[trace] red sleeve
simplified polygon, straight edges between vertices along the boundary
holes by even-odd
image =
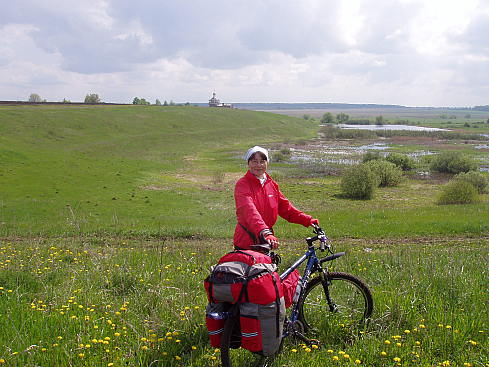
[[[283,218],[289,222],[304,225],[302,226],[308,227],[312,218],[311,216],[304,213],[293,206],[288,199],[284,196],[280,190],[278,184],[274,183],[278,192],[278,214]]]
[[[236,183],[235,190],[236,214],[238,223],[244,226],[247,230],[251,232],[259,239],[259,235],[261,231],[268,228],[259,212],[258,211],[253,200],[251,189],[245,180],[240,180]]]

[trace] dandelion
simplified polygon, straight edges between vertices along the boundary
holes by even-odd
[[[148,346],[144,345],[140,348],[145,351],[148,350]]]
[[[85,354],[83,353],[79,353],[78,356],[80,358],[84,358],[85,356]]]
[[[469,340],[469,343],[474,346],[478,345],[477,344],[477,342],[472,340]]]
[[[176,361],[177,360],[181,360],[181,357],[177,355],[178,356],[175,356]]]
[[[293,349],[291,350],[293,353],[297,353],[297,349]]]
[[[328,348],[327,353],[332,354],[334,351],[330,349],[329,350]]]
[[[343,356],[345,359],[349,359],[351,357],[347,354],[345,354]]]
[[[424,329],[427,327],[423,324],[420,324],[419,327],[420,329]]]
[[[400,342],[396,343],[397,348],[398,347],[401,347],[402,345],[402,343],[398,343]]]
[[[405,330],[404,331],[405,334],[410,334],[411,332],[411,331],[407,329]]]
[[[451,366],[450,365],[450,361],[446,360],[447,361],[444,361],[440,364],[445,367]]]
[[[111,362],[106,365],[109,367],[115,366],[114,365],[114,363]]]
[[[418,346],[422,343],[420,341],[416,341],[415,344],[416,345]]]
[[[312,347],[314,349],[318,349],[319,348],[318,345],[313,344]]]
[[[335,355],[336,356],[334,356],[331,358],[335,361],[338,361],[339,359],[339,357]]]
[[[308,348],[303,349],[306,351],[304,352],[311,352],[311,350],[312,349]]]
[[[4,364],[5,363],[5,359],[1,358],[0,359],[0,364]]]
[[[198,348],[196,346],[192,346],[191,348],[192,350],[196,350]]]
[[[357,359],[355,360],[355,364],[361,364],[361,360]]]
[[[467,363],[467,362],[463,364],[464,366],[465,367],[473,367],[473,364],[471,363]]]
[[[383,350],[380,354],[382,355],[380,356],[387,356],[387,353],[384,351]]]
[[[383,342],[387,345],[390,345],[391,343],[391,341],[390,340],[386,340]]]
[[[395,362],[399,363],[401,360],[402,359],[398,357],[394,357],[393,360]]]

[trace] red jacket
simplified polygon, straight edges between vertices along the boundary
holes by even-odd
[[[265,229],[273,227],[277,220],[278,215],[290,222],[300,224],[306,227],[309,226],[312,217],[296,209],[281,192],[277,183],[266,173],[267,179],[263,186],[258,179],[248,171],[242,178],[237,181],[234,192],[236,207],[237,223],[234,235],[234,246],[245,249],[249,249],[254,242],[249,232],[254,235],[258,244],[263,242],[260,238],[260,232]]]

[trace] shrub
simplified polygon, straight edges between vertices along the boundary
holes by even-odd
[[[386,160],[394,164],[398,167],[402,169],[404,171],[408,171],[412,170],[415,166],[415,163],[413,159],[406,155],[398,153],[390,153],[386,158]]]
[[[374,174],[369,167],[363,164],[353,166],[347,170],[345,172],[341,180],[341,187],[343,194],[347,197],[355,199],[363,199],[367,200],[372,198],[374,193],[375,187],[379,184]]]
[[[430,165],[430,170],[436,172],[457,174],[463,172],[468,172],[477,169],[477,165],[475,161],[471,158],[464,154],[460,152],[449,151],[441,153],[434,157]]]
[[[385,160],[373,160],[364,164],[369,167],[376,176],[378,185],[382,187],[393,186],[397,186],[401,182],[402,178],[402,170],[393,163],[389,162]]]
[[[457,180],[467,182],[473,185],[480,194],[484,193],[488,184],[488,183],[486,179],[481,173],[473,171],[469,171],[471,172],[457,174],[454,179]]]
[[[365,163],[374,160],[378,160],[382,159],[382,158],[379,152],[371,152],[369,151],[363,155],[362,162]]]
[[[273,156],[273,161],[278,162],[282,162],[290,159],[291,155],[291,152],[289,148],[284,148],[279,151],[274,153]]]
[[[479,200],[476,188],[470,183],[465,181],[457,180],[451,180],[448,184],[444,186],[442,192],[437,200],[437,204],[443,205],[450,204],[468,204],[477,202]]]

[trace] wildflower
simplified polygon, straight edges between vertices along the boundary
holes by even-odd
[[[410,334],[411,332],[411,331],[407,329],[405,330],[404,331],[405,334]]]
[[[304,352],[311,352],[311,350],[312,349],[308,348],[303,349],[306,351]]]
[[[319,348],[318,345],[313,344],[312,347],[314,349],[318,349]]]
[[[387,356],[387,353],[384,351],[383,350],[380,354],[382,355],[380,356]]]
[[[5,363],[5,359],[1,358],[0,359],[0,364],[4,364]]]
[[[177,360],[181,360],[181,357],[177,355],[178,356],[175,356],[176,361]]]
[[[297,351],[297,349],[292,349],[291,351],[294,353],[298,352]]]
[[[357,359],[355,360],[355,364],[361,364],[361,360]]]
[[[467,363],[467,362],[463,364],[464,366],[465,367],[473,367],[473,364],[471,363]]]
[[[397,348],[398,347],[401,347],[402,345],[402,343],[398,343],[400,342],[396,343]]]
[[[78,356],[80,358],[84,358],[85,356],[85,354],[83,353],[79,353]]]
[[[349,359],[351,357],[347,354],[345,354],[343,356],[345,359]]]
[[[332,354],[334,351],[330,349],[329,350],[328,348],[327,353]]]
[[[118,337],[118,336],[122,335],[121,334],[117,332],[113,334],[115,335],[114,336]]]
[[[338,350],[338,354],[343,355],[345,354],[345,352],[340,350],[339,352]]]
[[[445,327],[446,329],[450,329],[453,327],[450,325],[446,325]]]
[[[198,348],[196,346],[192,346],[191,348],[192,350],[196,350]]]
[[[401,360],[402,359],[398,357],[394,357],[393,360],[395,362],[399,363]]]
[[[419,346],[421,344],[420,341],[416,341],[415,344],[415,345]]]
[[[419,327],[420,329],[424,329],[427,327],[423,324],[420,324]]]
[[[114,366],[114,363],[111,362],[106,365],[109,367]]]
[[[391,343],[391,341],[390,340],[386,340],[383,342],[387,345],[390,345]]]
[[[469,343],[474,346],[478,345],[477,344],[477,342],[472,340],[469,340]]]
[[[335,361],[338,361],[339,359],[339,357],[335,355],[336,356],[334,356],[331,358]]]
[[[447,361],[444,361],[440,364],[445,367],[451,366],[450,365],[450,361],[446,360]]]
[[[143,350],[147,350],[148,348],[148,346],[144,345],[140,348]]]

